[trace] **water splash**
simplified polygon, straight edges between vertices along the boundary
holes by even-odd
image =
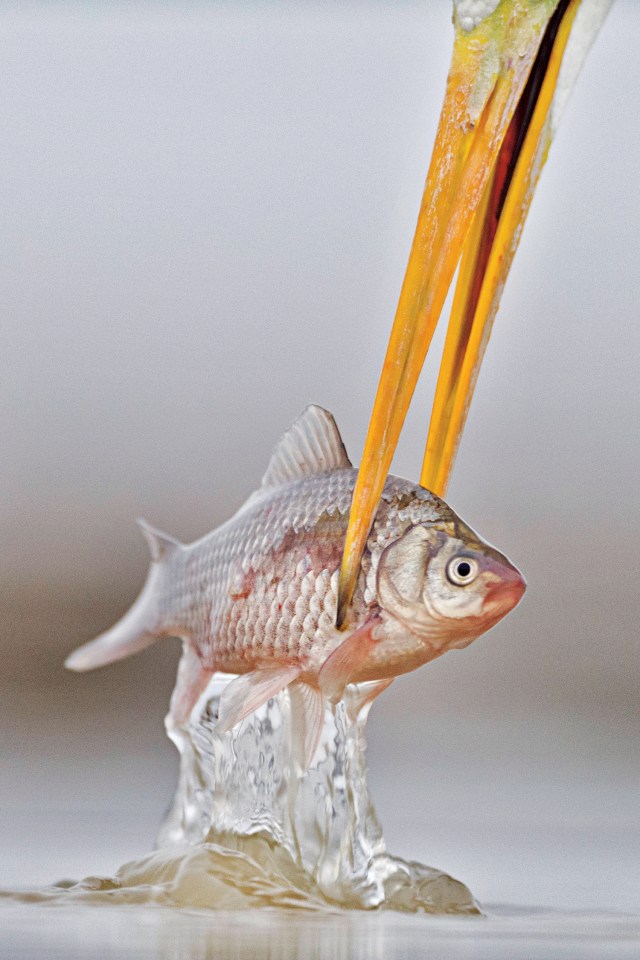
[[[434,869],[393,857],[386,852],[382,830],[366,786],[365,727],[370,705],[371,683],[348,687],[344,700],[334,707],[327,704],[321,741],[311,768],[301,777],[291,759],[289,699],[285,692],[227,734],[215,733],[219,698],[228,678],[214,680],[194,713],[196,717],[184,730],[175,730],[168,721],[168,733],[182,754],[178,791],[158,838],[161,850],[203,844],[238,854],[258,867],[254,878],[263,874],[284,884],[286,890],[277,899],[309,905],[330,904],[354,908],[387,907],[409,911],[478,913],[473,897],[462,884]],[[244,890],[244,882],[239,875],[228,879]],[[257,892],[253,883],[248,895],[253,899]]]
[[[29,893],[26,900],[78,900],[89,903],[153,903],[226,910],[257,906],[300,907],[308,909],[347,908],[365,909],[384,908],[408,912],[479,914],[479,909],[466,886],[435,869],[394,857],[386,851],[382,830],[366,788],[365,727],[369,710],[372,685],[350,686],[338,706],[327,705],[321,740],[312,766],[302,777],[291,759],[289,698],[285,691],[229,732],[221,735],[215,731],[220,695],[230,677],[215,676],[184,728],[176,729],[168,718],[166,730],[182,755],[177,792],[159,835],[157,849],[145,858],[124,865],[113,878],[89,878],[78,884]]]

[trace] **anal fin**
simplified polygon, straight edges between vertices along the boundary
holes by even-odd
[[[175,687],[172,694],[170,706],[170,717],[176,727],[181,727],[185,725],[196,702],[207,686],[212,675],[213,671],[206,668],[190,642],[183,641],[183,653],[179,663]]]
[[[297,680],[290,685],[288,689],[291,709],[291,738],[292,758],[301,773],[305,773],[313,761],[321,735],[324,721],[324,710],[325,700],[319,688],[301,680]]]
[[[217,731],[224,734],[280,692],[299,676],[301,669],[298,665],[286,665],[278,667],[259,669],[237,677],[228,684],[221,695]]]

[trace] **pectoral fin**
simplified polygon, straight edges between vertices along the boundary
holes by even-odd
[[[224,734],[280,692],[299,676],[301,668],[295,665],[287,665],[278,667],[256,670],[238,677],[231,681],[221,695],[217,732]]]
[[[288,687],[291,709],[291,734],[292,756],[301,773],[305,773],[313,761],[321,735],[324,719],[324,698],[319,688],[303,681],[297,680]]]
[[[378,617],[374,616],[367,621],[336,648],[324,663],[319,674],[319,682],[320,688],[325,697],[333,703],[338,702],[342,697],[347,684],[363,679],[363,674],[371,660],[371,654],[377,642],[373,634],[380,621]]]
[[[394,678],[390,678],[381,680],[367,682],[360,684],[354,688],[354,693],[348,702],[348,714],[353,721],[357,720],[364,710],[368,710],[375,699],[390,686]]]

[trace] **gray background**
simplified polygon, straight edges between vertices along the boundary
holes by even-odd
[[[174,783],[177,759],[161,728],[177,663],[177,644],[162,643],[132,660],[84,677],[65,674],[61,661],[72,648],[111,624],[136,595],[146,571],[146,548],[132,520],[139,515],[189,541],[223,521],[256,486],[277,437],[310,399],[332,409],[357,462],[405,265],[442,96],[452,34],[449,2],[381,2],[8,4],[0,5],[0,303],[0,525],[1,657],[0,884],[37,883],[102,871],[148,849]],[[484,899],[574,907],[639,908],[639,592],[640,345],[637,267],[640,9],[630,0],[618,0],[587,62],[543,176],[505,294],[448,498],[468,523],[509,554],[528,576],[529,590],[523,606],[479,642],[395,683],[376,705],[369,727],[371,782],[393,851],[449,869]],[[418,477],[440,340],[416,396],[394,469]]]

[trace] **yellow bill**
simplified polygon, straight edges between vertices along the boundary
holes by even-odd
[[[406,414],[452,279],[462,257],[451,324],[437,388],[421,483],[438,494],[444,493],[487,337],[548,143],[545,137],[548,111],[564,49],[580,0],[501,0],[494,11],[466,32],[456,20],[453,56],[435,143],[410,256],[376,396],[353,499],[340,576],[337,626],[343,626],[377,503],[381,495]]]
[[[575,1],[568,4],[563,16],[556,15],[546,32],[523,95],[507,132],[463,251],[433,406],[420,480],[424,487],[442,496],[446,491],[482,361],[505,283],[537,183],[551,144],[551,108],[564,51],[570,35],[578,5]]]

